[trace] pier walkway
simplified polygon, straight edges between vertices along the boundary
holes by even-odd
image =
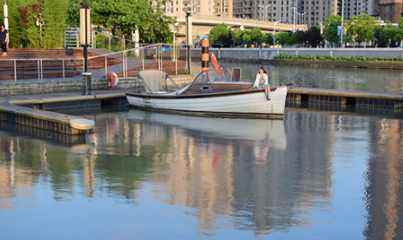
[[[69,135],[82,135],[91,132],[95,125],[94,121],[83,117],[66,114],[61,112],[80,112],[80,110],[87,111],[92,109],[99,110],[103,104],[110,104],[108,100],[113,99],[113,104],[117,104],[119,98],[123,100],[124,94],[124,90],[115,91],[110,90],[106,91],[94,91],[92,95],[87,96],[83,96],[78,92],[60,93],[41,95],[33,95],[6,97],[0,98],[0,121],[4,123],[24,126]]]

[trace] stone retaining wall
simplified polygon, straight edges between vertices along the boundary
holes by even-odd
[[[55,80],[51,80],[38,82],[15,82],[11,81],[7,82],[2,82],[0,85],[0,97],[19,95],[28,95],[45,94],[61,92],[82,91],[83,82],[80,80],[69,80],[67,79],[62,81]],[[131,78],[129,79],[120,79],[119,82],[118,88],[125,89],[138,89],[142,87],[141,81],[136,78]],[[169,77],[179,86],[182,86],[188,83],[192,80],[192,76],[188,75],[173,75]],[[99,90],[108,89],[106,80],[92,80],[92,89]]]

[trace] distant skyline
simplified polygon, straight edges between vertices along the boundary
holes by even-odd
[[[403,13],[402,0],[305,0],[294,0],[290,1],[278,0],[167,0],[163,7],[166,15],[179,17],[185,15],[186,10],[190,9],[194,15],[203,16],[222,16],[263,20],[293,24],[306,24],[309,26],[317,26],[323,23],[328,16],[333,15],[342,15],[342,5],[344,2],[343,13],[345,19],[351,19],[351,17],[365,13],[387,21],[398,22]]]

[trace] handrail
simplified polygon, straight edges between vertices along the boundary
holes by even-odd
[[[157,43],[115,52],[107,52],[103,54],[94,55],[89,57],[90,70],[95,78],[107,78],[107,74],[111,71],[117,72],[125,78],[131,77],[132,75],[137,73],[138,69],[157,69],[161,71],[165,70],[165,63],[171,61],[170,67],[174,66],[177,73],[177,63],[176,58],[166,58],[167,54],[173,54],[174,47],[167,51],[161,51],[161,48],[170,44]],[[45,57],[43,58],[33,55],[34,58],[18,58],[18,54],[12,58],[0,58],[0,63],[2,67],[1,71],[5,73],[0,77],[1,81],[35,80],[54,79],[79,78],[84,66],[84,58],[76,53],[74,57],[63,57],[55,58]],[[145,53],[147,49],[152,49],[153,60],[157,61],[157,66],[152,62],[145,61],[146,57]],[[57,56],[59,54],[49,54],[49,57],[53,55]],[[109,56],[114,56],[109,58]]]

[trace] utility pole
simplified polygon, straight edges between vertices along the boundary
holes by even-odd
[[[344,31],[344,0],[342,0],[341,3],[341,24],[340,37],[341,47],[345,46],[344,45],[343,39]]]
[[[4,0],[3,6],[3,10],[4,24],[6,30],[9,31],[9,27],[8,12],[8,7],[7,0]]]
[[[294,7],[293,16],[293,33],[295,33],[296,27],[296,7]]]
[[[191,72],[191,55],[192,37],[192,23],[191,14],[191,10],[187,10],[186,13],[186,38],[187,56],[187,71],[189,75]]]

